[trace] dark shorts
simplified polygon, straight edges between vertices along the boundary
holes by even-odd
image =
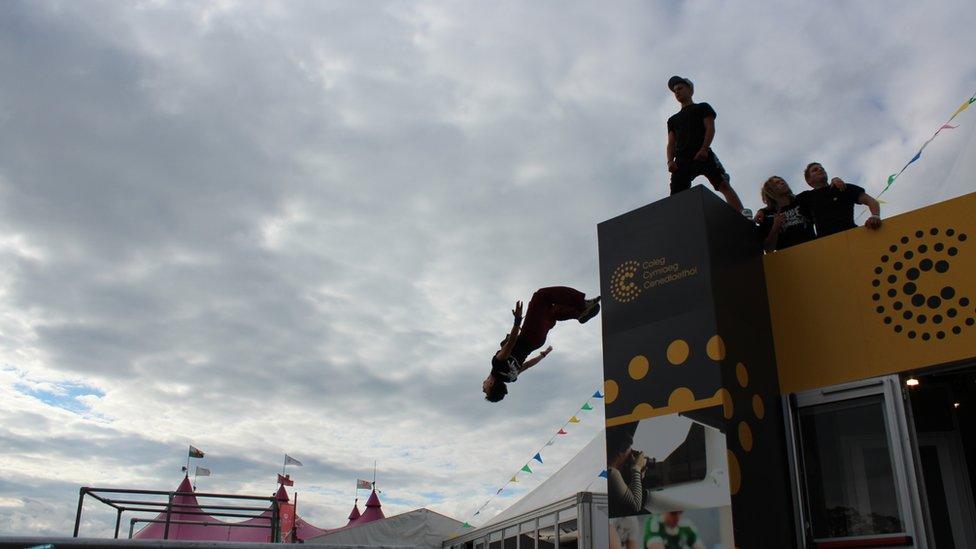
[[[692,181],[699,176],[705,176],[716,190],[723,183],[728,183],[730,178],[717,156],[711,150],[707,159],[703,161],[676,159],[677,170],[671,174],[670,190],[672,195],[690,188]]]

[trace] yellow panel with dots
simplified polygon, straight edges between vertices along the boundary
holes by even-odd
[[[690,352],[688,343],[684,340],[678,339],[670,343],[667,349],[667,358],[670,363],[674,365],[681,365],[688,359]]]
[[[976,215],[976,192],[887,219],[878,231],[859,227],[764,257],[764,264],[781,392],[787,393],[967,359],[976,358]]]
[[[688,387],[680,386],[672,389],[665,405],[656,407],[647,402],[639,402],[630,413],[606,418],[606,426],[611,427],[654,417],[715,406],[722,406],[724,418],[732,419],[735,409],[733,396],[728,387],[721,387],[712,394],[704,395],[697,395]],[[674,339],[666,347],[667,360],[672,364],[678,366],[685,363],[693,353],[687,342],[682,339]],[[627,373],[632,380],[641,380],[648,376],[650,369],[650,362],[645,355],[636,355],[628,362]],[[635,387],[626,380],[607,379],[604,383],[604,396],[607,403],[613,403],[618,397],[622,388]],[[711,360],[718,361],[726,356],[725,342],[718,334],[709,339],[705,346],[705,353]],[[736,365],[736,374],[740,387],[745,388],[748,382],[747,367],[741,362]],[[756,410],[756,398],[762,411],[762,399],[757,394],[751,402]],[[755,412],[759,418],[764,411]],[[743,402],[749,402],[748,397],[743,397]]]

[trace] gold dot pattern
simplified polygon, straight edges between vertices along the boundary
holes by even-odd
[[[635,282],[638,269],[640,265],[637,261],[630,260],[625,262],[617,267],[611,276],[610,283],[610,292],[612,297],[616,300],[623,303],[629,302],[637,298],[640,294],[642,290],[639,285]]]
[[[722,400],[723,410],[723,415],[726,420],[728,420],[732,418],[734,414],[734,406],[733,401],[731,395],[728,390],[723,387],[719,391]]]
[[[635,380],[640,380],[646,376],[650,367],[648,359],[642,355],[638,355],[632,358],[628,366],[628,372],[631,378]]]
[[[751,391],[743,391],[749,387],[749,372],[746,364],[736,361],[734,370],[736,383],[727,383],[711,396],[703,396],[699,400],[689,387],[676,387],[668,397],[667,404],[654,406],[647,402],[641,402],[635,405],[631,413],[607,419],[608,427],[679,412],[721,405],[723,418],[729,423],[727,449],[730,495],[736,495],[742,488],[744,479],[739,456],[751,453],[758,443],[753,432],[754,421],[763,420],[766,412],[763,397]],[[665,355],[669,364],[679,366],[689,361],[693,352],[687,340],[675,338],[667,345]],[[627,373],[632,380],[648,380],[651,376],[651,354],[634,354],[627,364]],[[712,336],[704,343],[704,354],[713,363],[723,363],[728,357],[729,351],[723,338],[717,334]],[[606,404],[614,402],[622,389],[614,380],[606,380],[604,388]],[[695,360],[701,360],[696,353]]]
[[[670,343],[667,349],[666,355],[669,362],[674,365],[679,365],[683,363],[689,358],[690,350],[687,342],[678,338]]]
[[[637,417],[649,417],[653,416],[655,411],[653,407],[649,404],[645,403],[639,403],[633,410],[633,414]]]
[[[739,384],[742,388],[747,387],[748,383],[748,372],[746,367],[742,362],[736,364],[736,377]]]
[[[727,455],[729,476],[730,490],[731,495],[736,495],[741,487],[741,471],[738,460],[735,455],[731,450],[727,450]]]
[[[740,444],[746,452],[750,452],[753,445],[753,440],[751,430],[748,424],[744,421],[740,421],[738,425],[738,435]]]
[[[765,411],[763,401],[761,397],[757,394],[753,396],[752,403],[753,410],[756,418],[760,420],[764,419]]]
[[[706,355],[712,360],[717,362],[723,360],[725,357],[726,352],[724,340],[719,335],[715,335],[709,339],[706,345]]]
[[[692,391],[686,387],[679,387],[673,391],[669,397],[668,404],[669,407],[675,409],[686,409],[694,403],[696,399]]]

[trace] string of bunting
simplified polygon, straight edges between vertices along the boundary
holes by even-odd
[[[899,172],[889,175],[885,187],[879,194],[879,196],[888,190],[899,176],[912,164],[921,158],[922,153],[927,146],[944,130],[949,129],[955,129],[959,127],[950,124],[956,117],[967,109],[971,104],[976,103],[976,94],[973,95],[962,103],[947,121],[941,125],[929,139],[925,141],[912,158],[903,166]]]
[[[558,437],[568,434],[567,427],[571,424],[580,423],[581,419],[578,417],[582,412],[594,410],[588,399],[550,438],[546,443],[539,448],[529,460],[511,476],[507,482],[505,483],[476,510],[473,517],[477,516],[499,495],[511,484],[519,482],[518,477],[521,473],[528,474],[534,474],[530,466],[534,462],[543,463],[542,453],[547,446],[552,446]],[[598,390],[589,398],[594,399],[601,399],[605,396]],[[469,522],[465,521],[461,527],[464,528],[471,528],[473,527]]]

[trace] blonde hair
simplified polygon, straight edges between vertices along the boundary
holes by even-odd
[[[776,204],[776,199],[771,189],[771,185],[774,180],[781,180],[787,184],[787,193],[791,202],[795,198],[793,193],[785,179],[779,176],[773,175],[768,178],[762,185],[761,190],[761,196],[763,201],[766,205],[771,207]]]

